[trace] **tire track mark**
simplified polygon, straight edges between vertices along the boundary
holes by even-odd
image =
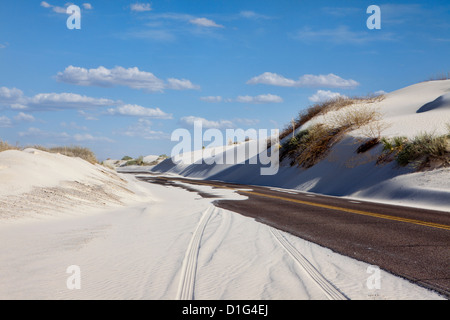
[[[181,276],[176,298],[178,300],[194,300],[194,293],[195,281],[198,257],[201,241],[205,228],[213,212],[216,210],[215,207],[211,206],[204,212],[200,221],[196,229],[188,246],[185,257],[183,263],[181,272]]]
[[[323,290],[327,297],[331,300],[350,300],[343,294],[331,283],[304,257],[297,249],[292,246],[278,230],[271,228],[270,227],[270,231],[275,238],[280,244],[291,256],[306,272],[315,283]]]

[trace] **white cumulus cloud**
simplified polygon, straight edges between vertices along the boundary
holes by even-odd
[[[50,132],[39,129],[39,128],[32,127],[27,130],[28,131],[20,132],[17,134],[21,137],[30,137],[49,138],[62,140],[66,140],[71,138],[71,136],[65,132]]]
[[[200,100],[211,103],[217,103],[222,102],[230,103],[235,102],[244,103],[259,104],[278,103],[282,103],[283,99],[279,96],[271,94],[261,94],[263,95],[251,96],[247,95],[243,96],[239,96],[235,99],[229,98],[224,99],[223,97],[219,96],[212,96],[200,97]]]
[[[264,95],[252,96],[238,96],[236,100],[236,101],[242,103],[262,104],[271,103],[282,103],[283,99],[280,97],[276,95],[270,94],[262,94]]]
[[[214,103],[222,102],[223,98],[220,96],[206,96],[204,97],[200,97],[200,101],[201,100],[205,102]]]
[[[240,17],[248,19],[272,19],[268,16],[257,13],[253,11],[241,11],[239,14]]]
[[[10,119],[8,117],[4,116],[0,116],[0,128],[3,128],[10,127],[12,123]]]
[[[135,137],[142,138],[146,140],[156,140],[169,139],[170,137],[168,134],[161,131],[156,131],[151,128],[151,122],[147,119],[139,119],[137,123],[131,126],[126,129],[115,133],[129,137]]]
[[[20,110],[32,108],[85,108],[107,106],[115,105],[118,103],[109,99],[88,97],[72,93],[40,93],[32,97],[26,97],[22,91],[16,88],[12,88],[0,87],[0,104],[8,105],[13,109]]]
[[[40,5],[45,8],[51,8],[53,12],[63,14],[67,14],[67,7],[71,4],[67,3],[66,3],[65,7],[63,7],[52,5],[49,3],[45,1],[42,1]]]
[[[27,104],[29,106],[38,108],[42,107],[57,108],[87,108],[109,106],[117,104],[117,102],[109,99],[99,98],[95,98],[72,93],[40,93],[31,98],[28,99]]]
[[[179,90],[197,90],[201,88],[197,85],[193,84],[190,80],[184,79],[179,79],[169,78],[167,81],[166,89]]]
[[[130,7],[131,11],[140,12],[147,12],[152,10],[151,5],[150,3],[136,3],[131,5]]]
[[[327,90],[328,91],[322,90],[318,90],[317,92],[310,97],[309,98],[310,101],[315,103],[324,102],[326,101],[335,99],[340,97],[345,98],[346,98],[346,96],[336,92],[334,92]]]
[[[374,92],[375,97],[376,96],[385,95],[387,94],[387,92],[383,90],[381,90]]]
[[[208,120],[204,118],[193,116],[188,116],[180,119],[180,122],[185,125],[190,127],[194,126],[194,123],[198,121],[202,123],[203,128],[204,128],[211,129],[209,128],[218,129],[222,129],[233,128],[234,126],[232,121],[226,120],[217,120],[219,121]]]
[[[247,82],[247,84],[262,84],[278,86],[289,87],[295,87],[296,85],[296,81],[289,79],[275,73],[267,72],[264,73],[258,76],[254,77]]]
[[[192,24],[194,24],[198,26],[205,27],[224,28],[224,26],[218,24],[212,20],[205,18],[195,18],[188,21]]]
[[[12,103],[19,104],[24,102],[24,95],[23,91],[19,90],[20,89],[14,88],[0,87],[0,103],[7,104]]]
[[[44,1],[42,1],[40,5],[45,8],[51,8],[52,6],[48,3]]]
[[[83,86],[97,86],[104,87],[125,86],[134,89],[140,89],[152,92],[161,92],[165,89],[180,90],[199,89],[200,87],[185,79],[180,79],[170,78],[167,82],[157,77],[152,73],[139,70],[137,67],[129,68],[124,68],[119,66],[109,69],[102,66],[94,69],[88,69],[79,67],[69,66],[63,72],[59,72],[56,76],[57,81]]]
[[[108,109],[108,113],[111,115],[135,116],[138,117],[147,117],[163,119],[171,119],[172,116],[164,112],[158,108],[145,108],[139,105],[134,105],[128,104],[124,105],[114,108]]]
[[[289,79],[275,73],[266,72],[258,76],[254,77],[247,82],[247,84],[263,84],[276,86],[289,87],[318,87],[341,88],[353,88],[358,86],[360,84],[356,81],[351,79],[344,79],[336,75],[331,73],[327,75],[310,75],[310,74],[301,76],[298,80]]]
[[[16,88],[12,88],[0,87],[0,105],[8,106],[12,109],[17,110],[43,110],[50,109],[54,110],[73,109],[79,109],[79,110],[103,107],[123,106],[124,102],[103,98],[96,98],[73,93],[40,93],[30,97],[25,96],[23,92]]]
[[[34,116],[21,112],[16,116],[15,115],[14,120],[21,122],[34,122],[35,120]]]
[[[96,142],[109,142],[111,143],[115,141],[111,139],[106,137],[100,136],[94,136],[90,134],[86,133],[82,133],[84,134],[76,134],[71,138],[77,142],[98,141]]]

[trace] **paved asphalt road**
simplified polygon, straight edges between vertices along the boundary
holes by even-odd
[[[149,176],[147,171],[147,176],[141,175],[141,180],[166,185],[176,185],[176,180],[192,185],[187,190],[195,191],[195,185],[207,185],[219,188],[244,189],[236,192],[248,197],[248,201],[218,200],[214,203],[219,207],[236,212],[330,249],[336,252],[379,267],[393,274],[400,276],[426,288],[433,289],[450,299],[450,213],[347,199],[282,189],[266,187],[233,184],[214,181],[196,180],[155,176]]]

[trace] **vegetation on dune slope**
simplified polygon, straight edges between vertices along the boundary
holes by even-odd
[[[0,140],[0,152],[11,150],[23,150],[27,148],[32,148],[43,151],[51,153],[60,154],[71,157],[77,157],[94,164],[99,163],[93,151],[88,148],[77,146],[68,146],[47,148],[39,145],[34,146],[30,146],[22,148],[17,146],[13,146],[4,141]]]
[[[408,166],[416,170],[423,170],[444,167],[450,167],[450,123],[448,127],[448,133],[440,136],[428,133],[422,133],[413,138],[399,137],[386,138],[381,136],[381,132],[387,126],[383,123],[381,114],[370,104],[384,99],[379,97],[353,98],[339,98],[325,102],[321,104],[316,104],[301,112],[296,120],[280,134],[280,140],[292,135],[291,139],[286,139],[280,147],[280,162],[288,158],[291,166],[297,165],[302,168],[310,168],[326,157],[333,146],[342,139],[345,134],[356,129],[361,129],[361,133],[364,137],[356,150],[356,154],[362,154],[378,145],[382,145],[381,153],[376,156],[376,164],[380,165],[394,161],[400,166]],[[294,130],[309,122],[311,124],[301,131]],[[321,122],[312,120],[317,120],[320,115],[322,119]]]
[[[5,141],[0,140],[0,152],[6,151],[9,150],[19,150],[19,148],[15,146],[13,146],[9,144]]]
[[[411,166],[418,170],[431,169],[450,166],[450,127],[448,134],[438,136],[430,133],[422,133],[411,139],[405,137],[383,138],[380,140],[383,145],[383,152],[378,158],[377,163],[383,163],[395,160],[400,166]]]
[[[310,168],[323,159],[335,144],[341,140],[345,133],[362,127],[381,120],[381,116],[375,109],[370,106],[371,103],[382,100],[382,95],[377,97],[355,98],[339,98],[325,102],[321,104],[316,104],[300,113],[299,117],[289,128],[284,130],[280,135],[280,139],[286,138],[289,134],[293,134],[293,137],[283,144],[280,151],[280,161],[289,158],[291,165],[297,165],[304,168]],[[320,115],[324,116],[324,121],[317,123],[311,125],[307,128],[298,132],[294,135],[295,127],[299,127]]]

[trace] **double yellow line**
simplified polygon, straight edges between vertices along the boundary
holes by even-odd
[[[291,202],[306,205],[328,209],[346,212],[360,215],[373,217],[383,219],[408,223],[418,225],[441,229],[450,230],[450,226],[448,225],[441,224],[429,222],[413,219],[403,218],[395,216],[375,213],[347,208],[317,203],[279,196],[260,193],[259,192],[249,191],[233,188],[221,185],[216,185],[211,183],[207,183],[198,181],[189,181],[195,184],[205,185],[214,187],[234,190],[242,193],[254,195],[269,198]],[[170,180],[170,178],[158,177],[166,180]]]

